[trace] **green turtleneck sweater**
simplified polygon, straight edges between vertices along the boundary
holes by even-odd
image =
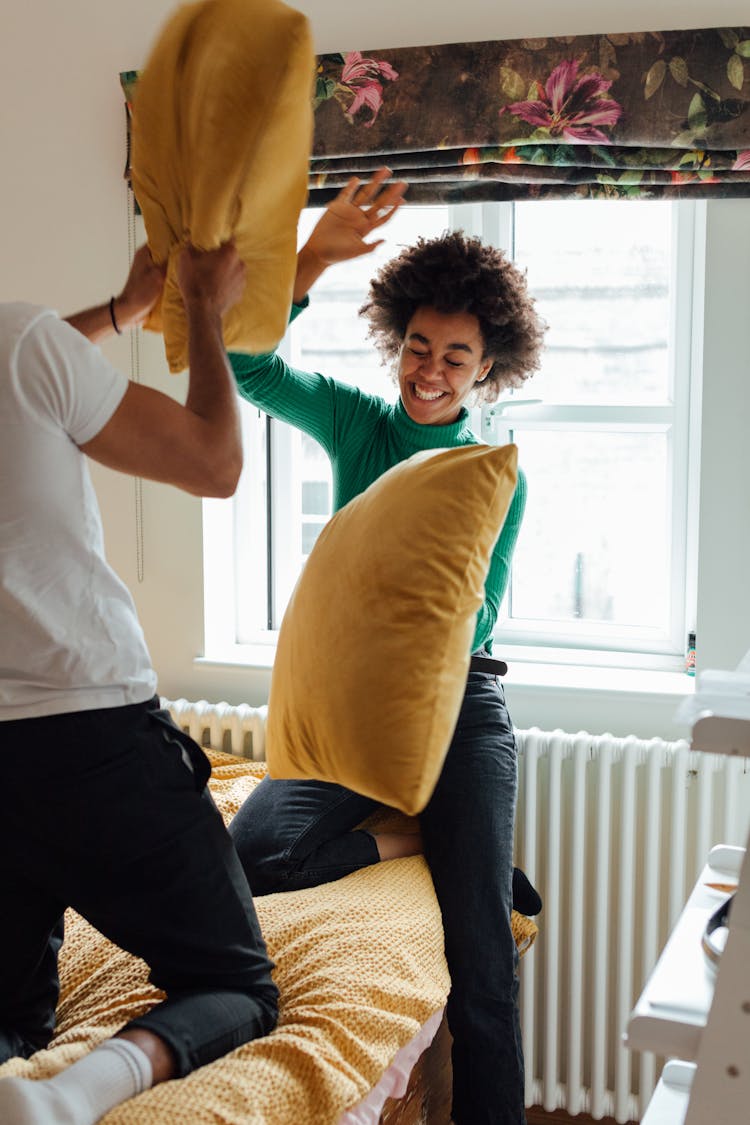
[[[393,466],[421,450],[444,448],[479,443],[468,424],[468,413],[463,407],[457,421],[448,425],[425,425],[412,421],[400,400],[394,405],[323,375],[294,369],[275,353],[259,355],[228,353],[240,395],[270,416],[291,424],[314,438],[324,449],[332,464],[334,512],[338,510]],[[492,633],[509,577],[511,561],[525,507],[526,481],[520,469],[514,497],[493,554],[485,586],[485,602],[478,612],[473,651],[485,647],[491,651]],[[306,303],[292,307],[292,321],[304,307]]]

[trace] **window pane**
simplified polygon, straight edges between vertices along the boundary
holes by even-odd
[[[305,558],[309,555],[320,533],[325,525],[323,522],[303,522],[302,527],[302,552]]]
[[[542,432],[523,429],[515,434],[528,482],[528,503],[514,558],[512,576],[511,618],[565,622],[584,621],[667,629],[668,621],[669,512],[666,504],[668,443],[665,433],[579,432]]]
[[[518,264],[527,270],[530,288],[537,298],[537,308],[549,325],[541,369],[529,384],[529,392],[547,402],[651,403],[668,401],[670,387],[668,360],[670,313],[669,288],[672,248],[670,203],[645,201],[544,202],[515,205],[515,254]]]
[[[321,446],[309,435],[300,433],[299,438],[301,445],[301,515],[303,524],[301,534],[301,552],[303,561],[307,558],[322,527],[331,513],[332,479],[330,463]]]
[[[307,480],[302,483],[302,507],[303,513],[313,515],[327,515],[331,508],[330,489],[327,481],[323,480],[319,481]]]

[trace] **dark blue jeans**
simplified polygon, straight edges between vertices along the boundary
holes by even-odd
[[[454,736],[433,796],[419,818],[425,853],[442,913],[446,954],[452,985],[446,1013],[453,1038],[453,1117],[457,1125],[524,1125],[524,1072],[518,1008],[518,956],[510,925],[513,834],[517,785],[516,746],[502,688],[495,676],[471,672]],[[336,785],[312,781],[264,780],[245,803],[229,827],[254,894],[309,888],[379,861],[374,837],[355,827],[377,807],[375,802]]]
[[[58,993],[57,954],[62,939],[62,912],[71,905],[110,940],[149,963],[151,980],[168,998],[128,1025],[156,1032],[172,1049],[179,1077],[272,1029],[276,1021],[278,996],[249,888],[230,838],[206,786],[211,767],[203,751],[177,728],[155,699],[149,703],[0,723],[0,887],[4,923],[0,928],[0,1062],[14,1055],[28,1056],[51,1040]]]

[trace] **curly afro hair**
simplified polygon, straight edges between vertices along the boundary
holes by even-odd
[[[410,320],[419,307],[429,307],[444,313],[467,312],[477,317],[485,347],[484,357],[493,357],[494,363],[486,378],[476,389],[478,401],[493,402],[504,388],[520,386],[540,365],[540,355],[547,326],[535,310],[535,301],[528,291],[525,275],[500,251],[457,230],[429,240],[421,238],[382,267],[371,282],[368,298],[358,312],[369,322],[369,333],[385,363],[398,356]]]

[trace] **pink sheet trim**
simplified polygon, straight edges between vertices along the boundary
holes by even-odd
[[[336,1125],[377,1125],[387,1098],[400,1098],[405,1094],[412,1069],[421,1055],[430,1045],[436,1034],[442,1020],[444,1009],[440,1009],[431,1016],[411,1041],[398,1051],[389,1067],[378,1082],[360,1103],[344,1112]]]

